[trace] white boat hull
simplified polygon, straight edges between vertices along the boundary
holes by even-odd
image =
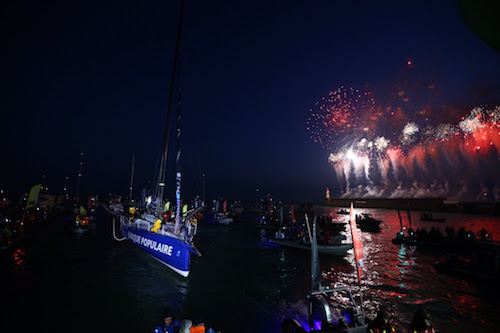
[[[318,253],[322,254],[331,255],[343,255],[349,250],[353,248],[353,243],[341,243],[343,244],[321,245],[317,245]],[[307,250],[311,251],[311,244],[305,243],[301,243],[285,239],[281,240],[277,239],[271,239],[270,242],[272,243],[290,247]]]

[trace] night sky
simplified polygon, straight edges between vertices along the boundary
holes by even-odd
[[[458,1],[232,1],[187,1],[184,16],[182,57],[182,153],[183,193],[188,200],[203,191],[202,173],[205,177],[206,198],[222,197],[231,200],[255,200],[257,194],[271,193],[276,200],[321,203],[326,187],[331,187],[332,196],[342,193],[338,176],[327,158],[342,140],[331,142],[328,149],[312,139],[307,125],[316,102],[341,87],[377,92],[377,103],[389,105],[405,83],[417,95],[421,86],[432,84],[438,88],[424,102],[448,105],[445,122],[457,121],[468,114],[474,105],[500,106],[500,53],[472,32],[462,20]],[[80,158],[83,162],[82,194],[128,193],[133,153],[135,155],[134,194],[138,196],[142,188],[152,188],[162,146],[174,53],[179,1],[4,1],[1,6],[1,124],[2,160],[0,164],[0,187],[8,192],[22,192],[43,181],[51,193],[62,193],[64,185],[74,194]],[[174,170],[171,153],[167,194],[172,198]],[[354,117],[345,120],[344,128],[358,128]],[[171,152],[175,152],[175,136],[171,136]],[[377,131],[390,131],[379,123]],[[411,109],[404,114],[411,118]]]

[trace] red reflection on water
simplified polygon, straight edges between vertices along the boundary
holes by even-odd
[[[463,311],[468,308],[466,306],[465,308],[457,305],[461,304],[465,304],[467,305],[469,309],[468,310],[477,308],[477,304],[474,303],[478,301],[477,297],[470,296],[465,294],[458,294],[460,295],[455,295],[454,300],[455,298],[454,308],[457,312],[461,313],[465,313],[470,316],[470,313]]]
[[[388,295],[393,296],[399,297],[403,297],[407,295],[405,294],[396,292],[392,291],[394,292],[389,292]]]
[[[434,218],[445,218],[445,222],[420,221],[420,211],[404,212],[400,221],[397,210],[365,209],[356,209],[356,213],[370,213],[377,219],[382,220],[382,229],[379,233],[361,232],[365,260],[360,288],[357,282],[354,255],[350,250],[344,258],[346,263],[334,262],[326,257],[320,261],[331,265],[324,276],[325,282],[349,285],[356,296],[362,294],[364,307],[367,317],[372,319],[376,316],[379,306],[383,304],[390,307],[391,317],[395,319],[397,326],[401,331],[405,331],[417,307],[424,307],[432,314],[435,325],[443,332],[459,323],[464,332],[478,327],[490,332],[492,327],[498,328],[498,299],[484,293],[485,285],[479,282],[465,280],[458,276],[439,273],[432,265],[444,259],[447,250],[419,248],[411,246],[393,244],[392,240],[402,228],[424,228],[429,231],[433,228],[439,228],[444,235],[446,227],[453,227],[455,231],[462,227],[476,235],[483,227],[492,235],[494,241],[500,241],[500,217],[492,216],[434,212]],[[335,212],[336,219],[340,222],[345,221],[345,217],[336,215],[336,209],[328,207],[324,209],[329,213]]]
[[[25,268],[26,262],[26,253],[24,248],[23,247],[15,249],[12,253],[12,255],[14,266],[14,270],[19,270]]]

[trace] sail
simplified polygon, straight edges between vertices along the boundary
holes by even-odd
[[[29,194],[26,209],[28,209],[36,206],[41,188],[41,184],[36,184],[38,185],[33,186],[30,191]]]
[[[312,231],[311,254],[311,291],[317,290],[321,290],[321,272],[319,264],[317,245],[316,228],[316,223],[317,217],[314,217],[313,222]],[[307,215],[306,217],[306,223],[308,223]]]
[[[356,263],[358,279],[358,282],[361,283],[361,279],[363,263],[363,249],[360,237],[358,231],[354,216],[353,205],[351,202],[350,211],[350,225],[353,244]]]
[[[85,208],[81,205],[80,204],[79,211],[79,215],[84,216],[88,215],[87,214],[87,212]]]

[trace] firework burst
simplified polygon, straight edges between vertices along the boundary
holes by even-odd
[[[350,141],[364,133],[369,133],[373,128],[373,123],[369,120],[374,120],[377,116],[375,109],[375,101],[369,92],[363,93],[356,89],[340,87],[336,90],[330,92],[327,96],[316,102],[314,108],[309,109],[311,114],[307,122],[307,127],[312,141],[321,144],[324,149],[333,150],[336,142],[341,141]]]
[[[335,169],[343,196],[379,196],[398,197],[445,196],[456,199],[479,188],[482,196],[488,185],[493,198],[500,195],[500,186],[496,177],[491,177],[490,169],[499,170],[498,149],[500,145],[500,106],[490,109],[483,107],[475,107],[456,124],[446,123],[431,125],[427,108],[419,108],[420,111],[411,113],[400,106],[392,108],[377,105],[373,93],[363,93],[356,89],[340,87],[316,103],[308,120],[308,129],[312,141],[319,143],[330,152],[328,161]],[[407,91],[400,91],[397,96],[408,95]],[[416,114],[415,119],[410,119],[409,114]]]

